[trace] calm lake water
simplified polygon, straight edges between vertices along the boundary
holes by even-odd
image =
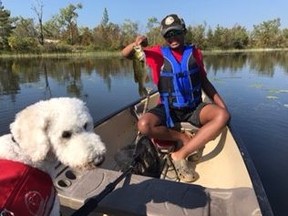
[[[280,216],[288,216],[288,210],[288,126],[288,52],[268,52],[264,53],[246,53],[205,55],[205,63],[209,78],[227,103],[232,117],[231,123],[245,144],[262,181],[275,215]],[[83,57],[77,58],[60,58],[38,59],[34,58],[16,59],[0,59],[0,136],[9,132],[9,125],[13,120],[16,113],[28,105],[43,99],[63,96],[76,97],[80,98],[86,102],[91,112],[95,122],[124,106],[140,98],[137,84],[134,79],[131,61],[123,59],[98,59]],[[145,86],[155,88],[149,80]]]

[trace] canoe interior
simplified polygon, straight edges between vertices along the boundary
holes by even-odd
[[[236,143],[228,127],[227,126],[216,139],[206,144],[202,157],[199,162],[195,164],[196,168],[195,170],[199,173],[200,178],[194,182],[205,187],[216,188],[252,187],[252,183]],[[134,107],[130,107],[124,110],[109,120],[99,125],[95,128],[95,132],[100,135],[102,139],[107,146],[108,152],[107,158],[101,167],[107,169],[114,170],[118,170],[121,168],[115,159],[120,153],[126,153],[127,146],[134,144],[137,133],[136,125],[137,119],[134,114],[135,112],[134,108],[137,108],[137,113],[142,113],[144,101]],[[149,108],[155,105],[158,100],[158,95],[156,94],[149,99]]]
[[[259,206],[253,186],[241,154],[233,137],[227,126],[218,137],[205,145],[201,159],[194,164],[199,177],[193,184],[187,184],[152,178],[132,174],[119,184],[114,191],[105,197],[99,204],[95,212],[102,212],[107,214],[120,215],[213,215],[221,216],[230,215],[262,215]],[[126,159],[133,153],[133,148],[137,134],[137,116],[143,112],[143,108],[147,99],[143,99],[139,103],[128,107],[115,114],[106,120],[96,125],[95,130],[105,144],[108,150],[104,163],[97,169],[80,173],[63,166],[58,167],[59,174],[55,182],[62,205],[74,209],[80,208],[88,199],[100,193],[108,183],[112,182],[121,174],[120,170],[130,161]],[[154,107],[158,100],[158,94],[153,94],[149,99],[148,104],[148,108]]]

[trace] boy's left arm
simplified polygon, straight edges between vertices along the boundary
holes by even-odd
[[[202,53],[200,49],[196,47],[193,48],[195,48],[195,52],[193,54],[196,60],[200,70],[201,83],[202,87],[203,90],[206,94],[214,103],[223,108],[227,110],[228,110],[226,104],[210,81],[209,81],[207,77],[207,73],[204,66]]]
[[[219,106],[227,110],[228,110],[226,105],[224,101],[219,94],[215,88],[212,84],[205,75],[203,78],[202,76],[202,88],[203,90],[210,99],[212,99],[213,102]]]

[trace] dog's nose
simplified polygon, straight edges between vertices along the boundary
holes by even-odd
[[[93,163],[95,166],[99,166],[103,163],[105,159],[105,155],[99,155],[94,159]]]

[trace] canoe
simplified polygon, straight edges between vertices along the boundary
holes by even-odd
[[[107,154],[104,162],[98,169],[81,172],[76,172],[67,167],[61,165],[57,167],[58,173],[55,184],[58,191],[62,208],[62,215],[68,215],[86,204],[94,202],[93,215],[171,215],[175,216],[188,215],[205,215],[220,216],[231,215],[235,216],[256,215],[269,216],[273,214],[264,189],[251,159],[241,140],[230,125],[225,128],[217,138],[206,144],[199,158],[194,162],[195,170],[199,175],[196,181],[189,183],[178,182],[164,177],[158,178],[134,174],[129,172],[125,173],[125,165],[134,150],[136,137],[139,135],[136,126],[137,121],[144,109],[153,107],[158,102],[159,94],[155,92],[148,97],[141,99],[99,121],[95,126],[95,131],[107,146]]]

